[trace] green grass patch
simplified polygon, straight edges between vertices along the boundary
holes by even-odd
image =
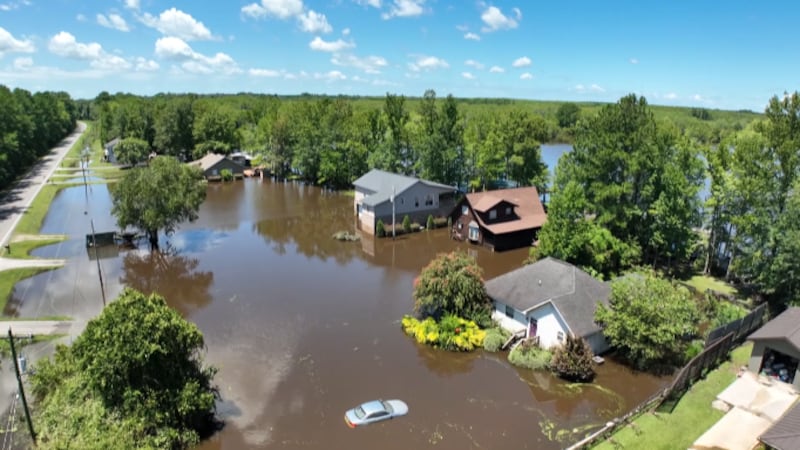
[[[3,317],[1,320],[4,322],[24,322],[47,321],[72,321],[73,317],[62,315],[52,315],[48,316],[41,316],[33,318],[25,317]]]
[[[736,295],[738,292],[733,286],[722,280],[706,275],[694,275],[688,280],[684,282],[701,292],[704,292],[708,289],[730,295]]]
[[[51,239],[35,239],[12,242],[8,245],[11,251],[9,253],[5,247],[0,250],[0,256],[21,259],[34,259],[30,254],[30,252],[37,248],[58,243],[67,239],[67,236],[58,236]]]
[[[51,335],[34,335],[32,339],[24,337],[15,336],[16,351],[19,355],[20,350],[25,347],[31,345],[55,340],[66,336],[62,334],[53,334]],[[6,334],[0,341],[0,356],[5,357],[11,357],[11,349],[9,340]]]
[[[38,234],[47,213],[52,202],[59,190],[71,186],[68,184],[58,184],[60,185],[45,184],[39,193],[33,201],[28,209],[21,217],[15,229],[15,234]]]
[[[624,449],[636,449],[669,450],[689,448],[693,442],[722,417],[724,413],[711,407],[711,402],[736,379],[738,368],[747,363],[753,344],[747,343],[733,350],[731,360],[724,363],[690,388],[679,401],[672,413],[660,413],[656,416],[646,412],[634,421],[639,432],[629,427],[622,427],[612,438]],[[606,440],[593,448],[602,450],[619,449]]]
[[[351,190],[344,190],[339,192],[344,196],[354,198],[355,196],[355,190]]]
[[[0,271],[0,312],[4,311],[9,298],[17,282],[41,273],[59,268],[60,267],[37,267],[33,268],[23,268]]]

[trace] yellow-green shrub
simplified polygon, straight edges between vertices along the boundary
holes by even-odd
[[[485,331],[480,329],[475,322],[466,320],[456,316],[445,316],[438,324],[433,318],[429,317],[421,321],[410,316],[404,316],[401,322],[405,333],[414,337],[417,342],[452,351],[470,351],[482,346],[486,335]]]

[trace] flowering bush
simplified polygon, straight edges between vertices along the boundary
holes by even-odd
[[[456,316],[446,316],[438,323],[431,317],[421,320],[405,315],[401,322],[405,333],[414,337],[417,342],[452,351],[470,351],[482,346],[486,333],[478,327],[476,323]]]

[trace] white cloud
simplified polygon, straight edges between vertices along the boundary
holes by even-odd
[[[252,3],[241,8],[241,12],[247,16],[254,18],[273,17],[284,20],[289,18],[298,16],[302,13],[304,8],[302,0],[261,0],[260,4],[258,3]]]
[[[526,56],[524,56],[515,60],[512,64],[512,66],[516,68],[527,67],[531,65],[532,63],[531,59]]]
[[[343,73],[337,70],[333,70],[325,73],[315,73],[314,76],[315,79],[319,79],[331,81],[342,80],[346,80],[347,78]]]
[[[605,92],[605,89],[600,86],[596,84],[592,84],[590,87],[590,89],[591,91],[601,93]]]
[[[602,93],[606,90],[597,84],[592,84],[587,87],[582,84],[578,84],[572,89],[580,93],[592,92],[597,93]]]
[[[480,36],[476,34],[471,32],[467,32],[463,37],[467,40],[472,40],[479,41],[481,40]]]
[[[76,15],[76,20],[79,22],[86,22],[87,20],[86,16],[80,13]]]
[[[120,15],[111,13],[107,16],[101,14],[97,14],[96,19],[98,24],[104,27],[119,30],[117,31],[127,32],[131,30],[128,25],[124,19]]]
[[[302,31],[310,33],[331,33],[332,28],[324,14],[317,13],[312,10],[310,10],[305,13],[299,15],[298,20]]]
[[[214,38],[210,31],[203,23],[198,21],[188,14],[173,7],[173,8],[163,11],[158,17],[146,13],[138,19],[147,26],[153,28],[165,35],[177,37],[186,40],[210,40]]]
[[[309,43],[309,47],[313,50],[327,52],[340,52],[345,49],[354,47],[356,45],[351,42],[347,42],[341,39],[338,39],[334,41],[326,41],[321,38],[317,36]]]
[[[692,96],[692,100],[696,102],[704,103],[707,102],[707,99],[698,94],[696,94]]]
[[[10,52],[31,53],[35,51],[35,48],[32,41],[26,39],[24,40],[17,39],[9,32],[0,26],[0,57],[3,53]]]
[[[353,67],[370,74],[376,74],[381,73],[381,69],[389,65],[385,58],[378,56],[373,56],[359,57],[349,54],[334,54],[331,59],[331,63],[335,65],[347,67]]]
[[[678,97],[676,93],[672,92],[665,94],[664,97],[665,99],[672,100],[676,99]]]
[[[211,57],[202,54],[194,51],[186,42],[179,38],[170,36],[158,39],[155,45],[155,52],[158,57],[180,63],[180,67],[187,72],[201,74],[221,73],[227,75],[241,73],[241,70],[233,59],[228,55],[224,53],[217,53]]]
[[[495,65],[496,66],[492,66],[489,70],[490,73],[503,73],[506,71],[503,68]]]
[[[375,8],[381,8],[382,4],[381,0],[353,0],[358,4],[364,6],[371,6]]]
[[[28,6],[33,3],[29,0],[20,0],[18,1],[11,1],[4,3],[0,3],[0,11],[10,11],[15,10],[23,6]]]
[[[533,76],[531,73],[527,72],[524,73],[520,75],[520,77],[521,80],[528,80],[533,78]]]
[[[268,77],[272,78],[276,77],[280,77],[283,73],[280,71],[268,69],[254,69],[250,68],[248,72],[251,76],[258,77]]]
[[[630,58],[629,60],[630,64],[631,64],[635,65],[639,63],[639,60],[636,58]]]
[[[468,59],[463,63],[467,66],[472,67],[476,69],[481,70],[485,67],[484,64],[483,64],[479,62],[471,59]]]
[[[344,28],[341,33],[342,33],[343,36],[349,36],[351,32],[350,28]]]
[[[129,9],[135,10],[139,10],[140,6],[140,1],[138,0],[125,0],[125,7]]]
[[[472,73],[468,72],[462,72],[462,77],[466,79],[471,80],[475,79],[475,77]]]
[[[18,70],[27,70],[33,66],[33,59],[29,57],[20,57],[13,60],[13,67]]]
[[[152,72],[158,70],[160,66],[156,61],[151,60],[141,57],[137,57],[135,61],[136,61],[136,70],[142,72]]]
[[[50,39],[48,46],[49,50],[56,55],[75,59],[92,60],[100,58],[104,53],[99,43],[92,43],[86,44],[77,42],[75,37],[71,34],[65,31],[61,31]]]
[[[94,68],[107,71],[111,71],[128,69],[132,66],[130,62],[123,58],[119,56],[115,55],[110,55],[106,54],[104,57],[98,58],[90,61],[90,65]]]
[[[393,0],[393,4],[388,12],[382,14],[382,19],[387,20],[396,17],[413,17],[421,15],[425,12],[423,6],[426,0]]]
[[[517,19],[504,15],[500,9],[494,6],[490,6],[481,14],[481,18],[485,25],[481,30],[486,33],[500,30],[504,30],[517,28],[518,22],[521,18],[521,11],[517,8],[513,8]]]
[[[449,64],[443,59],[433,56],[423,56],[418,56],[416,60],[408,65],[409,69],[414,72],[425,71],[436,69],[448,68]]]

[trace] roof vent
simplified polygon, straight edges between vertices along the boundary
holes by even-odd
[[[538,281],[538,285],[540,286],[542,285],[542,281],[540,278]]]

